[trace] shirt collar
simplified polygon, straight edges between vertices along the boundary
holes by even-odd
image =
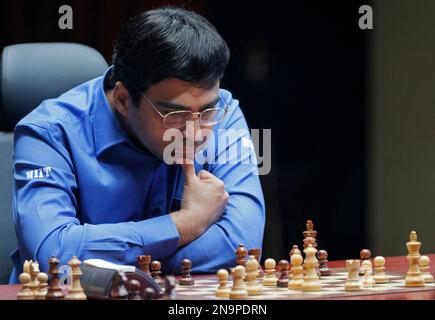
[[[95,90],[95,98],[93,107],[94,111],[93,124],[94,135],[96,150],[96,155],[98,156],[105,150],[115,145],[123,143],[129,143],[130,141],[115,115],[107,100],[104,90],[104,80],[113,67],[111,65],[105,73],[104,76],[97,80],[97,84]]]

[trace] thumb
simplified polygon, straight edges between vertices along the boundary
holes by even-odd
[[[185,184],[189,184],[191,183],[196,179],[195,168],[193,164],[183,164],[182,166],[185,177]]]
[[[198,175],[198,177],[202,180],[213,178],[214,178],[214,175],[209,172],[205,170],[201,170]]]

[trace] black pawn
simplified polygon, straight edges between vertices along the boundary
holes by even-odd
[[[151,275],[152,277],[155,281],[161,288],[164,288],[164,282],[162,278],[161,277],[161,263],[158,261],[152,261],[150,266],[151,270]]]
[[[183,286],[187,286],[194,285],[194,281],[191,276],[191,272],[192,264],[191,260],[187,259],[184,259],[182,262],[182,277],[179,281],[179,284]]]
[[[154,297],[154,289],[153,289],[149,287],[147,287],[144,291],[144,300],[152,300]]]
[[[132,279],[129,283],[129,300],[143,300],[142,296],[141,295],[141,290],[140,292],[141,287],[140,283],[138,280]]]
[[[174,276],[167,275],[165,279],[165,298],[168,300],[175,300],[175,294],[176,280]]]
[[[318,262],[319,266],[318,269],[322,277],[323,276],[330,276],[331,274],[331,272],[329,268],[327,263],[328,261],[327,259],[328,255],[327,251],[323,250],[319,250],[317,253]]]

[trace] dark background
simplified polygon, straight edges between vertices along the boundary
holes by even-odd
[[[229,89],[240,102],[251,128],[272,129],[272,169],[269,175],[261,177],[267,206],[267,219],[263,257],[288,258],[288,250],[292,244],[302,245],[302,233],[307,219],[312,219],[318,232],[319,248],[327,249],[332,260],[358,256],[358,251],[367,245],[367,157],[368,99],[369,31],[358,29],[358,7],[371,1],[269,1],[256,4],[245,1],[98,1],[2,1],[0,5],[1,47],[15,43],[60,41],[84,43],[100,51],[110,64],[113,43],[121,24],[129,17],[141,11],[167,4],[180,5],[194,10],[208,18],[228,42],[232,56],[222,87]],[[74,30],[59,30],[58,25],[58,9],[64,3],[74,8]]]

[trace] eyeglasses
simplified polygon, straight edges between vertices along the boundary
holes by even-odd
[[[229,106],[224,100],[219,92],[219,100],[214,107],[205,110],[201,112],[194,112],[186,110],[174,111],[164,114],[153,104],[145,94],[141,92],[141,94],[153,108],[163,119],[163,123],[166,128],[180,128],[185,126],[187,121],[191,120],[194,115],[198,117],[200,121],[200,126],[213,126],[223,120],[229,110]],[[218,107],[223,101],[224,106]]]

